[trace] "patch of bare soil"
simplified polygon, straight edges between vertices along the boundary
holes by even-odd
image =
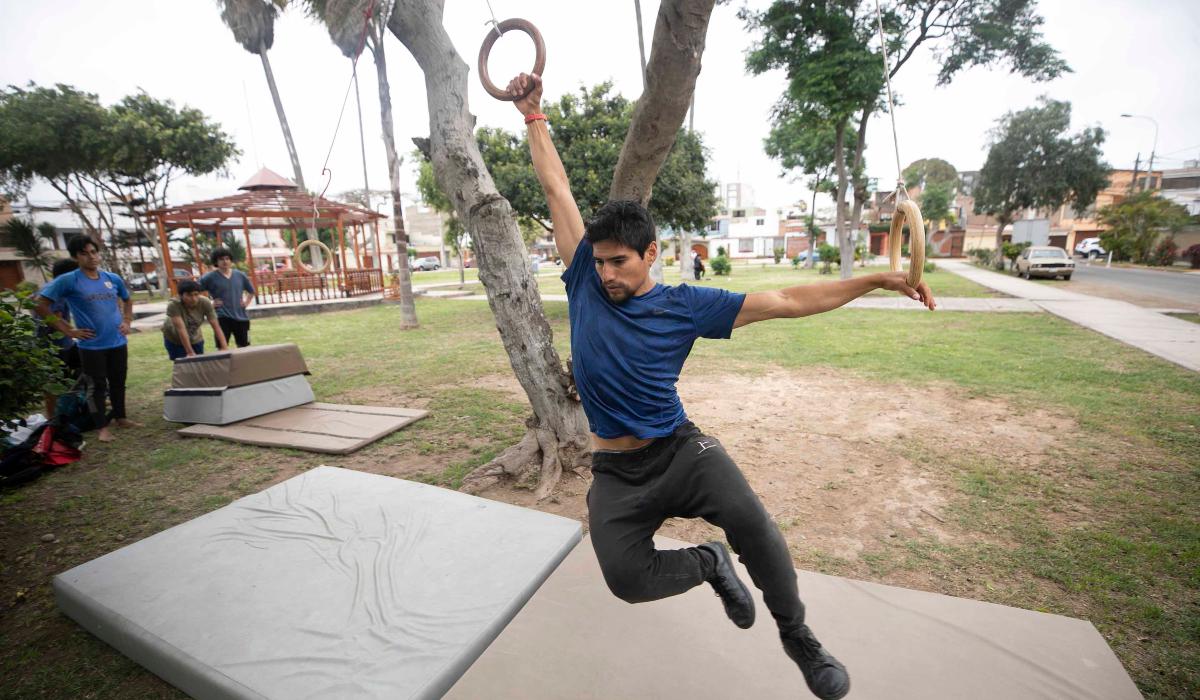
[[[811,561],[814,556],[833,556],[853,561],[874,545],[892,538],[927,539],[950,543],[963,536],[943,515],[942,509],[958,486],[953,475],[932,457],[906,457],[961,452],[1000,457],[1015,468],[1038,469],[1060,436],[1072,434],[1073,420],[1043,411],[1023,411],[1003,401],[970,397],[951,387],[912,387],[869,381],[825,369],[811,376],[779,370],[757,377],[722,375],[682,379],[678,388],[689,416],[705,433],[720,438],[785,534],[797,560]],[[492,487],[484,496],[560,514],[587,523],[585,498],[590,479],[568,474],[555,497],[538,505],[530,492],[507,485]],[[665,524],[662,534],[694,543],[720,537],[720,531],[703,521],[674,519]],[[522,397],[519,385],[507,376],[474,383]]]

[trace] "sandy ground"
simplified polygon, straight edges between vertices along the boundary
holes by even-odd
[[[720,438],[785,534],[797,560],[820,554],[854,560],[874,543],[897,537],[954,541],[957,535],[939,511],[958,485],[942,466],[904,455],[932,455],[949,451],[1004,456],[1007,461],[1037,469],[1058,436],[1072,434],[1072,420],[1041,411],[1023,412],[1004,402],[970,397],[948,387],[912,389],[903,385],[871,382],[823,369],[812,378],[779,370],[757,377],[723,375],[683,379],[678,387],[689,417],[706,433]],[[575,518],[586,524],[585,496],[591,479],[567,473],[554,497],[538,505],[529,491],[506,485],[494,487],[480,495]],[[703,521],[674,519],[665,523],[662,534],[694,543],[722,537],[718,529]],[[523,397],[514,378],[496,377],[480,384]]]

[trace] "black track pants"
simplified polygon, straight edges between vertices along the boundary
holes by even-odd
[[[590,535],[606,581],[615,595],[630,603],[650,601],[682,593],[706,581],[712,563],[695,547],[681,550],[656,550],[652,537],[668,517],[701,518],[723,529],[730,544],[748,570],[782,632],[790,632],[803,624],[805,611],[798,595],[795,571],[786,541],[732,459],[716,439],[704,435],[691,422],[681,425],[672,436],[659,439],[635,451],[594,451],[592,465],[594,480],[588,495]]]

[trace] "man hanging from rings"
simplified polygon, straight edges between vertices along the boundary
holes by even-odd
[[[821,699],[843,698],[850,689],[846,668],[823,648],[805,622],[805,608],[798,594],[797,579],[786,541],[722,444],[689,421],[675,389],[680,371],[696,338],[729,338],[734,328],[769,319],[804,317],[835,309],[873,290],[888,289],[920,301],[932,311],[936,305],[927,283],[909,286],[904,272],[877,273],[840,281],[745,294],[688,285],[671,286],[654,283],[649,270],[659,253],[651,214],[636,201],[609,201],[584,225],[540,106],[542,79],[536,74],[521,74],[507,85],[508,94],[525,119],[533,164],[548,202],[557,250],[567,267],[563,277],[568,295],[574,379],[593,434],[593,480],[588,499],[591,538],[606,582],[615,595],[633,604],[677,595],[705,582],[713,586],[729,617],[740,628],[749,628],[755,620],[755,604],[723,545],[716,541],[681,550],[656,550],[652,538],[668,517],[700,517],[721,528],[757,586],[779,630],[785,652],[798,665],[811,691]]]

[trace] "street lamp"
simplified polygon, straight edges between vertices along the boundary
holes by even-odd
[[[1155,132],[1154,141],[1150,158],[1147,179],[1148,184],[1152,176],[1154,160],[1156,150],[1158,134],[1158,125],[1156,120],[1148,116],[1124,113],[1120,115],[1123,118],[1137,118],[1149,120],[1154,124]]]

